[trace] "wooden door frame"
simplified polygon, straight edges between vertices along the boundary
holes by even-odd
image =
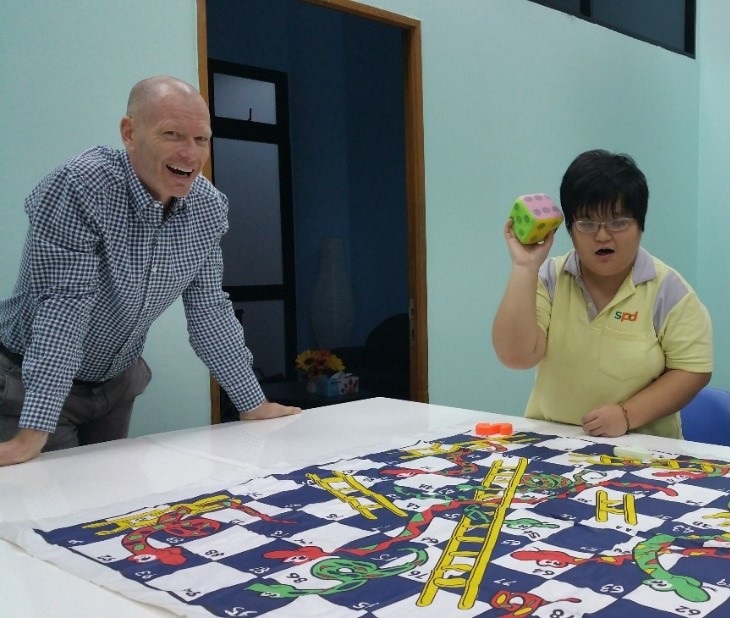
[[[410,358],[410,392],[412,400],[425,403],[429,401],[428,382],[427,292],[426,279],[425,188],[421,38],[421,24],[418,20],[350,0],[298,0],[305,2],[381,22],[401,29],[404,55],[405,148],[408,267],[411,335]],[[208,75],[207,16],[207,0],[197,0],[197,34],[199,86],[202,96],[209,102]],[[211,404],[211,423],[220,423],[220,387],[212,376],[210,380]],[[203,172],[209,179],[212,175],[211,162],[209,160]]]

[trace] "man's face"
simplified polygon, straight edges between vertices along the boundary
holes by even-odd
[[[122,139],[130,158],[133,169],[153,198],[166,206],[172,197],[185,197],[189,192],[192,184],[209,158],[211,132],[209,114],[206,104],[201,96],[171,91],[156,98],[132,118],[125,116],[120,123]]]

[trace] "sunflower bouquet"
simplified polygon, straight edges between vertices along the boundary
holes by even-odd
[[[307,349],[298,354],[295,360],[296,369],[308,377],[308,379],[315,379],[324,376],[330,376],[336,373],[344,371],[345,367],[341,359],[329,350],[321,349]]]

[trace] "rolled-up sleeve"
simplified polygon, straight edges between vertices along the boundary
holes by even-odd
[[[97,254],[98,232],[88,200],[73,174],[64,173],[51,176],[31,194],[26,202],[30,223],[25,251],[29,259],[24,266],[30,269],[31,294],[35,297],[35,313],[28,322],[31,326],[30,344],[25,351],[23,366],[23,378],[26,394],[19,426],[53,432],[74,377],[82,361],[82,343],[89,325],[89,318],[98,286],[99,259]]]
[[[239,411],[251,410],[261,404],[265,399],[252,367],[253,357],[245,342],[242,326],[236,319],[228,296],[222,289],[222,278],[223,260],[220,246],[216,245],[211,251],[195,278],[182,294],[191,346],[198,356],[206,365]]]

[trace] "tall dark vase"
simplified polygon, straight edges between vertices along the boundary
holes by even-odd
[[[338,237],[322,240],[319,259],[319,270],[313,291],[310,309],[311,322],[317,346],[326,349],[349,345],[353,324],[353,295],[346,269],[343,242]]]

